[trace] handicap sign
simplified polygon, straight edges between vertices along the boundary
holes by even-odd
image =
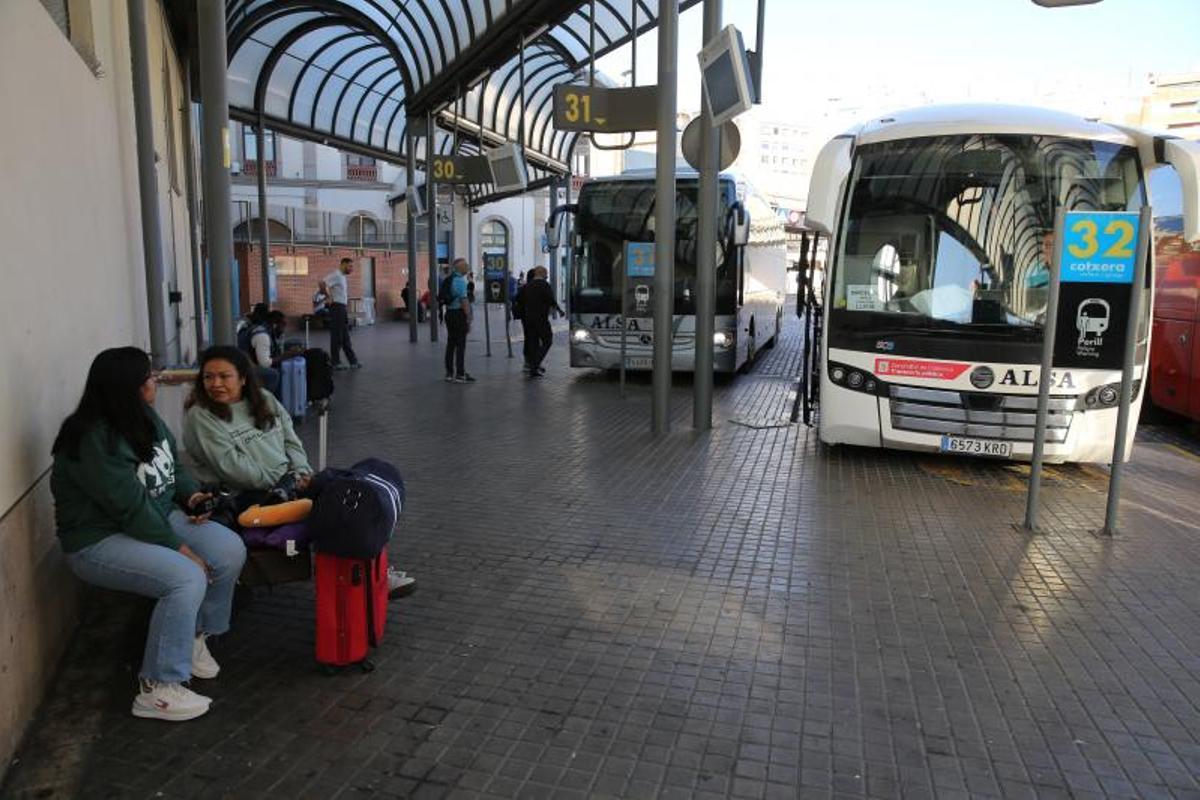
[[[653,277],[655,266],[655,243],[629,242],[626,245],[625,258],[628,277],[635,278]]]
[[[1140,214],[1119,212],[1069,212],[1065,215],[1059,259],[1061,281],[1053,362],[1056,367],[1118,369],[1122,367],[1132,285],[1135,275],[1140,223]]]

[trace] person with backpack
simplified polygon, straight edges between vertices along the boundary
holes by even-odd
[[[155,600],[139,675],[139,689],[131,708],[133,716],[171,721],[186,721],[207,713],[212,700],[183,685],[193,678],[214,679],[220,670],[205,641],[229,630],[235,584],[246,557],[245,547],[236,533],[210,519],[204,506],[211,499],[180,463],[173,436],[152,407],[158,388],[148,355],[134,346],[104,350],[93,360],[78,407],[63,423],[54,442],[50,486],[54,499],[57,534],[70,569],[80,580],[104,588],[135,593]]]
[[[238,330],[237,337],[238,348],[249,356],[262,385],[276,397],[280,396],[282,380],[281,372],[278,368],[279,346],[273,327],[272,313],[282,317],[281,312],[270,312],[266,303],[259,303],[254,305],[244,325]]]
[[[472,307],[468,298],[468,289],[466,275],[469,270],[468,262],[463,257],[454,260],[451,274],[442,280],[438,294],[439,304],[444,305],[446,309],[444,318],[447,330],[447,341],[444,361],[446,382],[471,383],[476,380],[465,371],[465,346],[471,320]]]
[[[532,346],[535,341],[527,315],[525,311],[524,295],[526,288],[533,279],[535,268],[531,268],[526,272],[525,281],[516,292],[512,300],[510,312],[512,319],[521,323],[523,334],[523,370],[529,374],[532,359]]]

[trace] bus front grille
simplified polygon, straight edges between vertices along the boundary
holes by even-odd
[[[892,385],[889,389],[891,422],[893,429],[932,434],[947,434],[1014,441],[1032,441],[1036,419],[1037,397],[1032,395],[1009,395],[961,392]],[[1050,396],[1047,423],[1047,442],[1066,442],[1075,407],[1075,398],[1067,396]]]

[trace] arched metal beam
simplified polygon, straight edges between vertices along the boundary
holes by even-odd
[[[351,86],[357,85],[356,81],[364,72],[382,62],[386,61],[389,56],[383,55],[367,62],[358,68],[346,81],[339,94],[334,106],[331,118],[331,131],[336,135],[340,109]],[[352,116],[348,138],[353,138],[354,131],[353,126],[354,119]]]
[[[324,44],[317,48],[305,62],[297,76],[289,100],[287,116],[289,120],[294,120],[294,116],[296,97],[296,91],[304,80],[307,72],[319,57],[331,47],[352,38],[366,36],[361,31],[352,30],[334,37]]]

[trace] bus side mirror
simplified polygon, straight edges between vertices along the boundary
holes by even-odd
[[[1180,179],[1181,187],[1183,218],[1183,238],[1189,242],[1200,242],[1200,143],[1181,139],[1164,139],[1163,144],[1163,160],[1174,167]]]
[[[831,236],[838,216],[838,206],[851,170],[851,156],[853,141],[851,137],[843,136],[832,139],[822,147],[815,162],[809,188],[805,222],[806,227]]]
[[[561,243],[561,217],[565,214],[575,214],[578,209],[578,204],[565,204],[555,207],[552,211],[545,225],[545,230],[546,244],[549,249],[557,248]]]

